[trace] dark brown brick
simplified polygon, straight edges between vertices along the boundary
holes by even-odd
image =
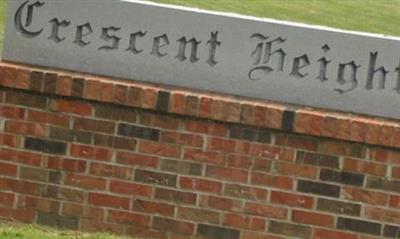
[[[156,141],[158,141],[160,137],[160,131],[157,129],[148,128],[144,127],[137,126],[125,124],[119,124],[118,131],[118,135],[120,135],[128,137],[138,138],[151,140]]]
[[[74,124],[74,130],[77,130],[82,131],[80,130],[91,131],[99,132],[103,133],[114,134],[115,127],[115,123],[111,121],[106,121],[89,119],[85,118],[76,118]]]
[[[81,97],[83,95],[84,85],[85,80],[81,78],[73,78],[71,93],[71,96],[77,97]]]
[[[353,216],[360,216],[361,209],[361,205],[352,203],[348,203],[339,201],[331,200],[327,199],[319,198],[317,204],[317,209],[323,211],[330,212],[338,214],[345,214]]]
[[[313,153],[301,151],[297,151],[296,163],[301,164],[313,165],[317,166],[333,168],[339,168],[339,158],[335,156]]]
[[[51,213],[43,212],[39,211],[37,217],[37,223],[41,225],[46,225],[46,226],[62,228],[62,229],[77,230],[79,226],[79,220],[77,217],[65,216],[61,216],[55,213]]]
[[[391,191],[400,193],[400,181],[394,180],[384,179],[386,178],[372,177],[373,176],[367,178],[367,180],[366,187],[382,190]]]
[[[44,140],[40,139],[27,137],[25,140],[25,145],[23,146],[27,149],[53,154],[66,154],[66,150],[67,146],[66,143],[59,142],[55,141]]]
[[[186,162],[171,160],[167,159],[163,159],[162,161],[161,159],[161,170],[171,172],[182,174],[187,174],[192,175],[201,176],[202,172],[202,166],[201,164]]]
[[[165,200],[169,202],[183,203],[188,204],[194,204],[196,203],[197,195],[194,193],[184,192],[172,190],[164,189],[160,188],[156,188],[155,193],[155,198]]]
[[[92,142],[96,145],[107,147],[113,147],[111,148],[121,149],[134,150],[136,145],[136,141],[137,140],[120,137],[116,137],[108,135],[95,134],[94,137],[94,142]]]
[[[364,175],[354,173],[346,172],[341,171],[341,172],[331,170],[327,169],[322,169],[320,173],[320,179],[324,181],[327,181],[339,183],[348,185],[361,186],[363,185],[364,179]]]
[[[21,166],[20,169],[20,177],[23,179],[38,181],[44,182],[48,182],[49,178],[49,171],[47,171],[42,169],[26,167]]]
[[[333,197],[339,197],[340,193],[340,187],[333,185],[322,183],[307,181],[303,180],[299,180],[298,183],[297,191],[302,192],[309,193],[326,196]]]
[[[154,172],[146,170],[137,169],[135,172],[135,181],[147,183],[152,184],[175,187],[177,183],[177,176],[175,175],[167,174],[158,172]]]
[[[170,93],[165,91],[159,91],[157,100],[156,109],[159,111],[168,111],[169,107]]]
[[[47,108],[47,99],[46,97],[37,95],[19,92],[8,91],[6,94],[6,102],[8,103],[21,105],[30,107],[34,108],[45,109]]]
[[[229,133],[229,137],[233,139],[238,139],[250,141],[255,141],[263,143],[271,143],[271,133],[268,131],[260,129],[256,129],[240,125],[235,125],[230,128]]]
[[[311,238],[311,232],[312,234],[311,227],[306,226],[293,224],[281,222],[274,221],[270,221],[268,229],[268,232],[293,237],[307,239]]]
[[[152,227],[159,230],[163,231],[167,231],[174,232],[182,234],[192,235],[194,231],[195,225],[191,223],[164,218],[158,217],[154,217],[153,220]]]
[[[43,90],[45,93],[52,93],[50,94],[56,93],[56,92],[57,74],[53,73],[45,73],[44,77],[44,81]]]
[[[385,225],[383,231],[384,238],[385,237],[398,239],[396,238],[400,238],[400,228],[399,226]]]
[[[136,122],[136,113],[133,109],[113,106],[97,105],[95,109],[95,116],[99,118],[122,121],[129,122]]]
[[[381,233],[382,225],[380,224],[366,221],[353,219],[349,218],[345,218],[339,217],[337,223],[337,228],[340,229],[349,230],[355,232],[364,233],[374,235],[381,235]]]
[[[290,132],[293,131],[293,126],[295,114],[295,112],[286,110],[283,112],[282,123],[282,129]]]
[[[74,141],[82,143],[88,144],[92,143],[93,133],[89,132],[85,132],[72,130],[66,128],[54,127],[50,127],[50,138],[58,140],[68,141],[69,142]]]
[[[220,239],[224,238],[229,239],[239,239],[240,237],[240,232],[239,230],[227,228],[212,226],[210,225],[200,224],[198,225],[197,234],[200,236],[204,237],[208,239]]]
[[[31,73],[30,80],[30,84],[29,88],[33,91],[41,91],[43,82],[43,73],[38,71],[32,71]]]

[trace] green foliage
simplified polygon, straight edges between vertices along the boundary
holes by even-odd
[[[6,4],[7,4],[6,0],[0,0],[0,54],[2,51],[3,41],[4,29],[6,14]],[[1,58],[1,53],[0,56]]]
[[[3,239],[129,239],[126,237],[119,237],[108,234],[103,233],[99,233],[93,234],[70,231],[65,231],[47,228],[45,227],[40,227],[36,225],[27,225],[11,223],[0,223],[0,238]]]

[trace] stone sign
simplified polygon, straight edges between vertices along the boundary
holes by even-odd
[[[349,32],[334,29],[228,14],[176,7],[134,0],[109,0],[105,1],[72,0],[10,0],[4,45],[3,60],[51,67],[198,89],[297,104],[396,118],[400,118],[400,38],[363,33]]]

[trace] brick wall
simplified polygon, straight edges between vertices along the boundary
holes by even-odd
[[[279,238],[352,239],[400,238],[400,122],[362,116],[252,100],[116,79],[0,63],[0,218],[77,230],[94,231],[102,230],[148,238],[179,239],[187,238],[220,239],[275,239]]]

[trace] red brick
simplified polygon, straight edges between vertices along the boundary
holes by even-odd
[[[30,76],[31,72],[29,69],[19,68],[16,74],[16,78],[15,87],[19,89],[29,89],[30,81]]]
[[[350,118],[339,116],[338,116],[337,121],[338,124],[338,128],[336,134],[336,138],[345,140],[349,140],[350,139],[351,131],[350,133],[351,122]]]
[[[124,230],[124,226],[113,223],[106,223],[98,221],[88,220],[81,220],[81,227],[80,229],[84,231],[97,233],[102,232],[106,232],[116,234],[123,234]]]
[[[246,183],[248,180],[248,171],[239,169],[229,168],[211,166],[207,166],[206,171],[206,176],[212,178],[221,179],[225,181],[232,181]]]
[[[357,160],[346,158],[344,159],[343,168],[345,170],[350,171],[375,175],[380,176],[385,176],[386,174],[386,165],[372,162],[368,162],[361,160]]]
[[[186,192],[171,190],[160,188],[156,188],[154,197],[157,199],[165,200],[169,202],[183,203],[188,204],[195,204],[197,199],[197,194],[189,192]]]
[[[223,137],[227,135],[228,131],[227,127],[223,124],[219,124],[207,122],[200,121],[188,120],[186,123],[186,131],[188,131],[198,133],[211,135],[216,136],[221,136]]]
[[[326,140],[328,141],[323,141],[319,143],[319,145],[318,152],[321,153],[326,154],[330,154],[342,156],[346,156],[358,158],[365,158],[366,153],[366,149],[365,145],[355,144],[345,142],[341,141],[332,141]]]
[[[224,195],[232,197],[245,198],[245,199],[254,200],[264,201],[266,200],[268,195],[268,191],[264,189],[258,188],[251,186],[246,186],[235,184],[225,184],[224,191]]]
[[[309,212],[297,210],[293,210],[292,213],[292,221],[304,224],[308,224],[320,226],[329,227],[333,227],[334,225],[334,217],[330,215],[322,214],[313,212]]]
[[[391,175],[393,178],[397,178],[400,179],[400,167],[394,167],[393,166]]]
[[[379,137],[381,129],[381,121],[369,120],[365,123],[367,123],[367,127],[366,131],[367,131],[365,139],[365,142],[371,144],[377,144],[379,141]]]
[[[274,164],[274,168],[277,173],[283,175],[290,175],[294,176],[307,178],[312,179],[316,179],[319,169],[315,167],[305,165],[295,164],[280,162],[275,162]]]
[[[130,179],[132,176],[132,169],[131,169],[124,167],[120,167],[112,165],[96,163],[91,163],[90,168],[90,174],[103,177],[108,177],[126,179]]]
[[[76,160],[68,158],[59,157],[55,156],[49,156],[47,160],[47,166],[48,168],[62,170],[74,172],[85,172],[86,168],[86,161],[82,160]]]
[[[33,223],[33,222],[35,218],[35,211],[30,209],[19,209],[5,208],[1,208],[0,206],[0,218],[7,220],[13,220],[26,223]]]
[[[241,108],[241,123],[248,125],[251,125],[253,122],[253,118],[254,108],[252,104],[250,104],[242,102]]]
[[[88,202],[88,203],[92,205],[109,207],[114,208],[125,209],[129,209],[129,206],[130,202],[129,198],[121,197],[114,196],[100,193],[89,193]]]
[[[150,229],[139,226],[126,226],[125,232],[124,234],[138,238],[165,239],[167,236],[165,232],[154,231]],[[175,238],[170,238],[173,239]]]
[[[324,113],[316,112],[308,112],[309,114],[310,120],[310,124],[308,132],[309,133],[312,135],[316,136],[320,136],[321,135],[322,127],[324,121],[325,115]]]
[[[212,112],[213,97],[202,96],[200,98],[199,112],[199,116],[205,118],[209,118]]]
[[[182,92],[173,92],[171,95],[170,109],[171,113],[174,113],[183,114],[185,110],[185,99],[186,95]]]
[[[71,95],[72,81],[72,77],[67,75],[60,75],[58,76],[57,85],[57,93],[64,96],[68,96]]]
[[[178,207],[177,217],[181,219],[199,222],[204,222],[214,224],[219,224],[220,219],[220,215],[219,213],[214,211],[206,210],[204,208],[198,209],[198,208]]]
[[[246,203],[245,208],[245,213],[252,214],[250,215],[255,215],[265,217],[279,219],[283,219],[281,220],[287,219],[288,214],[288,210],[285,208],[268,205],[262,204],[250,203]]]
[[[123,152],[117,152],[116,159],[119,164],[121,164],[133,166],[141,166],[155,168],[158,166],[159,162],[159,158],[150,156],[133,153]]]
[[[395,128],[393,138],[393,146],[397,148],[400,148],[400,127],[397,125]]]
[[[134,213],[130,213],[121,211],[109,210],[108,214],[108,218],[107,221],[110,222],[120,224],[125,224],[130,225],[132,224],[141,226],[145,227],[149,226],[150,220],[150,216],[147,216]]]
[[[9,132],[10,133],[28,135],[41,137],[45,137],[47,134],[47,127],[43,124],[18,121],[6,121],[5,124],[5,132]]]
[[[328,137],[335,137],[337,133],[339,127],[337,117],[335,116],[331,116],[327,115],[325,118],[323,123],[322,126],[321,136]]]
[[[276,136],[276,145],[289,147],[307,150],[312,151],[316,151],[318,147],[318,141],[314,139],[299,136],[289,135],[284,135],[280,134]]]
[[[15,165],[2,162],[0,162],[0,175],[4,176],[3,175],[15,177],[17,176],[17,166]],[[0,159],[1,161],[1,157]]]
[[[400,211],[398,211],[390,209],[379,208],[373,207],[364,207],[364,213],[366,218],[383,222],[393,223],[396,224],[400,224]]]
[[[140,123],[149,126],[165,129],[177,130],[178,129],[180,124],[180,120],[178,118],[170,116],[165,115],[161,115],[152,113],[142,112],[140,115]]]
[[[240,201],[228,198],[219,197],[215,196],[205,196],[201,198],[200,202],[200,206],[202,207],[206,207],[210,208],[223,210],[228,211],[237,212],[242,211],[242,202]]]
[[[25,116],[25,109],[11,106],[0,105],[0,117],[4,118],[13,119],[17,119],[23,120]]]
[[[168,157],[178,158],[180,154],[180,147],[168,144],[161,143],[141,140],[139,143],[139,152],[144,153],[155,155],[158,155]]]
[[[0,193],[0,206],[5,206],[12,207],[15,199],[15,195],[11,193],[1,192]]]
[[[21,193],[26,194],[38,195],[41,193],[41,189],[42,189],[41,185],[36,183],[19,180],[10,179],[6,178],[0,178],[0,189],[5,190]]]
[[[188,189],[205,192],[214,193],[220,193],[222,189],[222,183],[214,181],[201,179],[197,179],[186,177],[180,177],[180,179],[179,183],[180,187],[184,189]]]
[[[17,73],[17,69],[15,67],[9,66],[1,66],[0,71],[0,85],[1,85],[5,87],[14,87],[16,80]]]
[[[90,207],[76,204],[68,203],[64,203],[62,209],[62,213],[63,215],[79,217],[80,218],[96,220],[101,221],[103,220],[105,211],[101,208],[95,207]]]
[[[256,105],[255,104],[253,116],[253,120],[252,124],[257,125],[265,125],[266,123],[267,112],[267,108],[266,106]]]
[[[189,134],[185,134],[168,131],[164,131],[166,132],[161,132],[161,142],[177,144],[181,145],[185,145],[195,147],[202,147],[203,145],[203,137],[199,136],[200,135]]]
[[[91,189],[104,190],[106,187],[106,180],[102,178],[93,177],[84,175],[72,174],[72,173],[67,175],[64,181],[65,184],[68,185],[87,189]]]
[[[365,141],[367,130],[367,122],[362,118],[354,118],[351,123],[350,136],[350,138],[352,141],[363,142]]]
[[[50,104],[51,109],[59,112],[70,113],[86,116],[88,116],[92,115],[92,106],[88,103],[81,102],[79,101],[59,100],[52,100]]]
[[[114,94],[113,96],[114,100],[112,100],[116,103],[120,104],[124,104],[127,100],[127,94],[128,90],[127,86],[118,84],[114,86]]]
[[[28,196],[24,195],[20,195],[18,199],[18,206],[19,208],[28,209],[33,209],[46,212],[53,212],[58,213],[60,207],[60,203],[59,201],[51,200],[45,198]]]
[[[100,84],[99,100],[105,102],[112,102],[113,98],[114,84],[110,82],[101,81]]]
[[[42,161],[42,155],[40,154],[33,153],[29,152],[25,152],[13,150],[14,149],[1,148],[0,151],[0,159],[4,160],[11,161],[23,164],[38,166],[40,166]]]
[[[16,148],[20,147],[22,139],[22,136],[13,135],[7,134],[1,134],[0,132],[0,145],[12,147]]]
[[[328,229],[316,228],[314,234],[314,239],[339,239],[337,238],[344,239],[356,239],[359,237],[355,234],[353,234],[345,232],[330,230]]]
[[[400,196],[394,195],[390,195],[389,202],[389,206],[392,207],[396,209],[400,208]]]
[[[394,135],[396,131],[397,125],[396,125],[392,123],[386,123],[384,121],[381,127],[381,131],[379,135],[379,139],[378,142],[380,145],[389,146],[387,147],[393,146],[393,141]]]
[[[295,117],[293,125],[294,132],[301,133],[308,133],[308,131],[310,124],[311,119],[310,115],[306,112],[301,110],[297,110],[299,111],[296,111]]]
[[[112,180],[110,184],[110,191],[116,193],[131,195],[134,195],[146,197],[150,197],[152,194],[152,189],[151,187],[146,185],[142,185],[135,183],[119,181]]]
[[[278,188],[290,190],[293,188],[293,179],[289,178],[290,177],[276,176],[267,174],[257,173],[252,173],[251,178],[251,182],[252,184],[268,186]]]
[[[234,167],[246,169],[250,169],[250,168],[252,164],[252,158],[250,157],[240,155],[236,155],[230,154],[228,157],[227,162],[229,167]]]
[[[307,196],[289,193],[287,192],[272,191],[270,200],[272,204],[273,203],[280,204],[295,207],[301,207],[305,208],[312,209],[314,205],[314,198]]]
[[[105,148],[101,148],[97,147],[82,145],[72,144],[71,147],[70,152],[71,156],[86,159],[92,159],[102,161],[109,161],[111,158],[111,151]]]
[[[384,193],[365,190],[364,189],[356,188],[344,187],[346,188],[342,188],[342,194],[344,197],[346,199],[358,202],[362,202],[370,204],[379,205],[386,205],[386,204],[388,200],[388,195]]]
[[[64,114],[53,113],[49,112],[44,112],[29,110],[27,116],[27,120],[33,122],[44,123],[62,126],[68,127],[69,125],[69,117]]]
[[[269,105],[266,112],[267,116],[267,118],[264,125],[266,127],[276,129],[281,129],[282,125],[283,113],[285,109],[285,107],[279,106]]]
[[[145,88],[143,92],[142,93],[141,98],[142,102],[141,106],[144,108],[149,109],[154,109],[157,101],[158,90],[154,88]]]
[[[213,137],[212,138],[208,138],[208,142],[207,149],[210,150],[222,151],[235,153],[235,141],[221,138],[217,138]]]
[[[134,199],[133,202],[132,206],[132,210],[135,211],[155,215],[160,214],[158,215],[168,216],[172,217],[174,215],[175,207],[172,205],[167,204],[158,202],[147,201],[139,199]]]
[[[230,213],[224,215],[223,224],[224,225],[235,228],[239,228],[244,229],[255,231],[264,231],[266,222],[265,219],[261,219],[259,218],[241,215],[237,214]]]
[[[185,115],[196,116],[198,115],[199,105],[199,97],[195,95],[187,95],[185,98],[185,111],[184,113]],[[210,116],[211,118],[211,115]]]
[[[280,237],[278,236],[265,233],[254,232],[248,231],[244,231],[243,234],[242,239],[283,239],[283,237]]]
[[[135,86],[131,85],[128,91],[127,103],[128,105],[137,107],[141,106],[141,97],[143,89],[143,88],[139,86]]]
[[[188,148],[184,148],[184,156],[183,156],[185,160],[197,161],[200,162],[216,164],[220,165],[225,163],[226,158],[226,154],[224,153],[212,151],[206,151],[198,149]]]
[[[85,85],[83,95],[84,98],[93,100],[97,100],[99,96],[100,88],[100,80],[94,79],[86,79],[85,81]]]

